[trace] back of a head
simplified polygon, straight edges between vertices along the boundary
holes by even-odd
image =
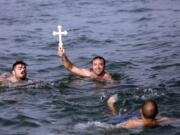
[[[142,113],[144,117],[144,118],[149,119],[155,119],[155,118],[158,113],[158,108],[156,103],[154,103],[156,102],[152,100],[148,100],[143,104],[142,109]]]
[[[13,64],[12,69],[13,71],[16,66],[16,65],[20,65],[18,64],[26,66],[28,65],[23,61],[17,61]]]

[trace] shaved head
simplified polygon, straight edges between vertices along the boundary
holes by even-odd
[[[143,104],[142,109],[142,113],[145,118],[150,119],[155,119],[155,118],[158,113],[158,108],[156,103],[154,103],[156,102],[152,100],[148,100]]]

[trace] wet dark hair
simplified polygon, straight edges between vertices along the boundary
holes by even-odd
[[[158,107],[155,101],[154,101],[150,99],[146,101],[145,102],[142,106],[142,113],[145,118],[150,119],[155,119],[155,118],[158,113]]]
[[[17,61],[13,64],[12,69],[13,71],[15,67],[20,64],[26,66],[28,65],[23,61]]]
[[[106,61],[103,57],[99,56],[95,56],[91,61],[92,64],[94,60],[98,59],[103,60],[104,65],[106,65]]]

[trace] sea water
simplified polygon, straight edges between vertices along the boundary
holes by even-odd
[[[179,124],[165,125],[155,128],[136,130],[125,130],[108,123],[108,119],[112,118],[112,115],[106,104],[107,98],[111,95],[118,94],[118,112],[122,115],[136,111],[146,99],[152,98],[156,101],[159,107],[159,116],[164,116],[180,118],[180,49],[180,1],[176,0],[158,0],[154,1],[146,0],[84,0],[36,0],[32,1],[24,0],[0,0],[0,74],[11,73],[11,66],[17,60],[24,60],[28,65],[28,77],[41,82],[40,84],[23,86],[1,87],[0,98],[0,134],[5,135],[81,135],[125,134],[152,135],[158,134],[169,135],[180,135]],[[77,67],[91,68],[90,60],[97,55],[103,56],[107,61],[106,70],[111,73],[117,82],[113,84],[109,84],[75,76],[66,71],[62,63],[57,54],[58,38],[52,36],[52,31],[57,30],[57,25],[62,25],[64,30],[68,30],[68,36],[62,38],[67,56]]]

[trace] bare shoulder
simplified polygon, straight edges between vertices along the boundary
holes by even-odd
[[[110,73],[105,73],[103,78],[108,81],[113,81],[112,76]]]
[[[140,125],[141,121],[138,119],[136,118],[132,118],[134,119],[131,119],[121,125],[122,128],[127,128],[125,129],[134,128]]]
[[[105,75],[105,77],[111,77],[112,79],[112,75],[111,74],[106,72]]]

